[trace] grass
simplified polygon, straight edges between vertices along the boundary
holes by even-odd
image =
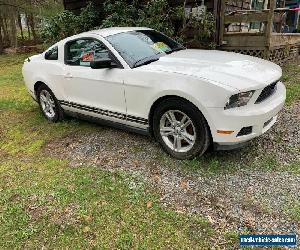
[[[22,79],[21,70],[22,63],[28,55],[0,55],[0,193],[0,249],[38,249],[42,248],[69,249],[184,249],[210,249],[210,239],[214,238],[216,233],[208,221],[200,216],[182,214],[162,207],[160,203],[159,196],[136,177],[129,176],[123,172],[112,173],[89,166],[69,167],[68,160],[61,160],[46,154],[43,150],[46,144],[53,140],[65,137],[71,134],[85,133],[89,131],[101,130],[101,128],[81,121],[70,119],[60,123],[54,124],[47,122],[40,113],[38,106],[27,93]],[[184,161],[181,167],[190,173],[201,172],[208,174],[221,174],[231,169],[230,163],[225,169],[222,165],[222,159],[216,156],[210,156],[209,160],[196,159],[192,161]],[[299,84],[296,80],[300,73],[300,67],[295,64],[285,65],[283,79],[287,83],[288,97],[288,106],[300,100]],[[224,237],[227,242],[226,249],[234,249],[237,245],[239,235],[235,232],[224,232]],[[277,162],[271,158],[267,158],[264,163],[264,169],[273,170],[277,168]],[[158,155],[158,161],[171,162],[169,157],[165,155]],[[296,172],[299,171],[299,162],[290,167]],[[298,207],[294,208],[293,216],[298,218]]]
[[[286,211],[289,215],[292,220],[299,222],[300,220],[300,202],[298,201],[294,201],[292,205],[293,206],[286,207],[285,209]]]
[[[136,181],[123,173],[112,174],[95,168],[68,168],[66,162],[49,158],[33,162],[24,163],[13,160],[0,165],[0,175],[1,181],[0,188],[3,194],[0,199],[1,212],[0,223],[0,249],[25,248],[74,248],[125,249],[138,248],[136,249],[163,248],[168,246],[180,248],[198,246],[208,247],[208,240],[213,232],[208,222],[202,218],[182,215],[174,212],[165,210],[160,206],[158,197],[154,194],[147,192],[143,184],[137,185],[129,185]]]
[[[290,105],[298,101],[299,103],[300,99],[300,80],[299,82],[300,76],[300,61],[299,59],[294,63],[284,63],[283,68],[283,75],[282,79],[285,84],[286,84],[287,90],[287,105]]]

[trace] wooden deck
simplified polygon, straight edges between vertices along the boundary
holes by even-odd
[[[284,18],[284,10],[280,9],[276,9],[276,0],[270,0],[269,9],[265,9],[260,11],[252,10],[246,10],[236,11],[226,15],[224,10],[225,6],[225,0],[221,4],[221,8],[222,12],[220,20],[220,25],[219,48],[225,50],[232,51],[245,54],[259,57],[280,63],[290,58],[299,56],[300,48],[300,33],[280,33]],[[240,26],[248,23],[248,32],[240,28],[238,32],[228,32],[228,27],[233,24],[240,24]],[[255,30],[251,30],[249,24],[254,22],[259,24],[260,22],[259,29]],[[274,33],[274,29],[279,32],[278,33]]]
[[[300,33],[272,33],[268,39],[264,33],[245,33],[233,32],[224,34],[223,38],[223,42],[220,49],[259,57],[273,61],[279,63],[281,63],[288,59],[299,56],[300,50]]]
[[[285,46],[290,46],[299,45],[300,47],[300,33],[272,33],[272,35],[270,41],[270,47],[273,48]]]
[[[262,48],[266,47],[275,48],[285,46],[289,46],[300,45],[300,33],[272,33],[270,37],[270,41],[268,41],[263,33],[253,33],[249,32],[245,33],[241,32],[232,32],[224,34],[222,48],[237,47],[252,48],[250,47]]]

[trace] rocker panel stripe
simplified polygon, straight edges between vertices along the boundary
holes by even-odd
[[[75,103],[71,102],[65,101],[60,100],[59,103],[62,105],[78,109],[98,114],[105,116],[111,117],[119,119],[137,123],[145,125],[148,125],[148,119],[146,119],[129,115],[127,115],[122,113],[105,110],[98,108],[88,106]]]

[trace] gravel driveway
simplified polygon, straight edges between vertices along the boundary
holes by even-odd
[[[253,141],[248,147],[241,150],[226,152],[209,152],[203,158],[190,161],[178,161],[167,156],[153,140],[145,137],[120,131],[115,129],[99,127],[96,132],[83,135],[72,135],[60,141],[52,141],[45,149],[46,154],[54,154],[59,157],[69,159],[72,166],[95,166],[112,171],[123,170],[128,172],[155,188],[161,194],[161,201],[165,206],[170,207],[181,213],[196,213],[205,216],[211,223],[216,231],[220,233],[220,238],[215,240],[222,245],[224,232],[286,233],[291,232],[300,233],[300,221],[293,219],[292,211],[300,198],[299,188],[300,176],[297,172],[292,172],[291,164],[300,160],[300,134],[299,130],[300,118],[300,104],[296,104],[280,113],[277,125],[260,138]]]

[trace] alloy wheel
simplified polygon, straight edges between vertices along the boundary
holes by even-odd
[[[178,110],[170,110],[163,114],[160,120],[160,134],[163,140],[168,147],[172,150],[176,152],[184,153],[189,151],[194,145],[196,140],[196,131],[193,122],[190,117],[183,112]]]

